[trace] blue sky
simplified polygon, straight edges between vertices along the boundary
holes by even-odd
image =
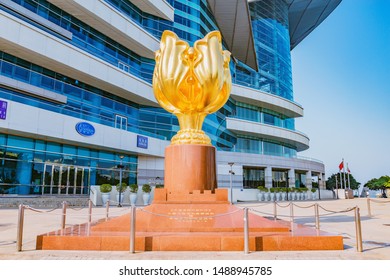
[[[326,178],[337,172],[339,163],[344,158],[355,178],[363,184],[369,179],[383,175],[390,175],[390,0],[343,0],[333,13],[292,51],[292,63],[294,94],[295,101],[301,104],[304,108],[304,117],[296,119],[296,129],[308,135],[310,139],[310,149],[298,155],[319,159],[324,162],[326,170]]]

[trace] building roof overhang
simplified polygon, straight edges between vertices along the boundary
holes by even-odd
[[[291,50],[295,47],[307,36],[325,20],[335,9],[341,2],[343,0],[286,0],[289,7],[289,23],[290,45]]]
[[[220,30],[227,48],[232,54],[232,56],[236,58],[253,69],[258,70],[256,55],[253,38],[250,14],[247,0],[207,0]]]
[[[233,56],[250,67],[256,70],[258,69],[251,24],[250,11],[249,12],[248,2],[255,2],[260,0],[207,0],[221,32],[228,49],[231,51]],[[289,21],[290,47],[291,51],[295,47],[330,15],[336,7],[340,4],[342,0],[284,0],[288,3],[289,15],[288,13]]]

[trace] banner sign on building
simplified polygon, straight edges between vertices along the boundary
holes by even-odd
[[[143,136],[137,135],[137,147],[145,149],[148,149],[148,138]]]
[[[7,102],[5,101],[0,100],[0,119],[4,120],[6,119],[7,111]]]
[[[83,136],[87,136],[85,137],[91,136],[95,134],[95,129],[91,124],[84,122],[80,122],[76,124],[75,128],[78,133]]]

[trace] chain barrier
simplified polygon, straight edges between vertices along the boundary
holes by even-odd
[[[363,252],[361,226],[360,210],[357,206],[343,210],[335,211],[329,210],[321,206],[317,203],[311,205],[305,206],[301,206],[291,202],[286,205],[281,205],[274,201],[273,206],[274,209],[273,212],[274,219],[276,220],[278,216],[283,217],[290,218],[292,224],[294,222],[294,218],[299,217],[313,217],[310,215],[298,216],[294,216],[294,205],[298,208],[307,209],[314,206],[315,226],[318,231],[320,228],[320,217],[349,212],[354,211],[355,226],[356,234],[356,242],[357,242],[356,246],[358,252]],[[277,206],[284,208],[290,207],[290,215],[277,215]],[[252,208],[249,208],[250,211],[261,214],[266,216],[270,216],[270,213],[262,212]],[[324,211],[329,213],[325,214],[319,214],[319,210],[320,208]]]
[[[244,204],[248,206],[246,207],[256,208],[266,206],[270,205],[268,204],[270,203],[255,204],[246,204],[246,203]]]
[[[122,207],[113,213],[128,212],[130,211],[131,222],[130,237],[130,252],[135,253],[135,235],[136,231],[135,226],[136,216],[137,210],[155,216],[178,220],[198,220],[211,219],[231,215],[240,212],[244,213],[243,221],[244,223],[244,250],[245,254],[249,254],[249,220],[248,211],[260,214],[266,216],[271,216],[271,214],[269,213],[257,210],[258,205],[250,207],[238,208],[237,210],[226,213],[210,215],[201,215],[200,217],[177,215],[170,215],[148,211],[143,207],[132,205],[129,207]],[[295,217],[312,217],[312,215],[308,215],[294,216],[294,206],[298,208],[306,209],[314,207],[315,225],[316,229],[319,229],[319,225],[320,217],[354,211],[356,232],[357,250],[361,253],[363,249],[362,244],[361,229],[360,210],[357,206],[343,210],[335,211],[324,208],[317,203],[305,206],[298,205],[292,202],[290,202],[285,205],[275,202],[273,204],[274,211],[273,216],[275,220],[279,217],[290,218],[293,224]],[[39,213],[51,214],[54,211],[60,208],[58,207],[47,210],[39,210],[24,204],[19,205],[17,236],[17,250],[22,251],[23,230],[24,218],[24,211],[28,210]],[[69,207],[69,203],[65,201],[62,203],[61,224],[61,230],[65,229],[67,213],[68,208],[75,211],[79,211],[84,208],[79,209]],[[290,208],[290,215],[277,215],[277,207],[284,208]],[[91,224],[92,220],[92,201],[88,199],[88,224]],[[109,220],[110,200],[106,204],[105,220]],[[319,209],[320,209],[327,213],[319,215]]]
[[[258,213],[263,215],[268,216],[271,214],[267,212],[265,212],[259,211],[251,208],[247,208],[252,212]],[[285,215],[278,215],[283,217]],[[290,216],[286,216],[284,217],[288,217]]]
[[[275,202],[279,207],[284,208],[291,207],[289,206],[293,203],[291,202],[290,201],[287,205],[283,206],[278,203],[279,202]]]
[[[79,211],[84,210],[87,205],[86,205],[83,207],[78,208],[74,207],[72,207],[72,206],[68,204],[68,206],[67,207],[72,210],[77,211]]]
[[[305,209],[310,208],[315,206],[315,204],[313,204],[306,206],[301,206],[297,204],[293,203],[292,203],[295,207]]]
[[[390,203],[390,200],[382,201],[374,199],[368,198],[367,197],[367,202],[368,216],[371,217],[372,217],[371,206],[371,202],[382,204]]]
[[[24,226],[24,216],[25,210],[29,210],[33,212],[40,213],[50,213],[60,208],[58,207],[48,210],[42,210],[36,209],[27,205],[20,204],[18,210],[18,218],[17,237],[17,243],[16,241],[17,247],[17,251],[22,251],[23,232]],[[61,218],[62,220],[64,216],[62,214]]]
[[[41,213],[50,213],[58,209],[60,208],[58,207],[48,210],[41,210],[31,207],[28,205],[23,205],[24,208],[34,212]]]
[[[43,210],[34,208],[28,205],[20,204],[18,210],[18,215],[17,238],[17,251],[22,251],[23,239],[24,222],[25,210],[29,210],[36,213],[51,215],[55,215],[58,216],[59,214],[61,219],[60,224],[60,229],[63,230],[65,229],[66,225],[67,210],[68,208],[75,211],[79,211],[85,208],[77,209],[79,208],[73,208],[69,207],[69,203],[65,201],[61,202],[62,207],[57,207],[47,210]],[[92,201],[88,199],[88,223],[92,223]],[[61,208],[61,214],[53,213],[56,209],[57,210]],[[85,214],[78,215],[72,215],[75,216],[80,216],[85,217]]]
[[[379,204],[383,203],[382,204],[390,203],[390,200],[383,201],[375,199],[370,198],[366,198],[369,200],[376,203],[381,203]]]
[[[252,208],[249,208],[250,211],[254,212],[268,216],[272,216],[271,215],[275,216],[275,212],[272,214],[268,212],[264,212],[256,210]],[[283,215],[281,214],[276,216],[281,217],[289,218],[292,215]],[[312,217],[311,215],[307,215],[303,216],[303,215],[301,216],[294,216],[297,217],[301,218],[306,217]],[[290,207],[294,205],[293,203],[290,203],[287,206],[281,207],[284,208]],[[312,207],[315,205],[310,206]]]
[[[340,213],[344,213],[352,211],[355,207],[351,208],[347,208],[346,210],[336,211],[332,211],[325,208],[317,204],[310,205],[309,207],[300,207],[293,203],[290,203],[286,206],[280,206],[283,208],[292,207],[290,206],[295,206],[299,208],[307,208],[316,207],[316,205],[318,205],[318,207],[325,211],[330,212],[329,214],[322,214],[319,216],[326,216]],[[272,213],[259,211],[252,208],[248,207],[250,211],[254,212],[268,216],[271,216],[271,214]],[[303,218],[312,217],[312,215],[296,215],[293,217],[299,218]],[[278,215],[278,217],[285,217],[287,218],[291,216],[292,215]],[[278,204],[277,204],[278,206],[280,205]]]
[[[335,211],[329,210],[321,206],[318,207],[325,211],[331,214],[344,213],[352,211],[355,207],[349,208],[348,208],[344,210]],[[328,214],[323,214],[326,215]],[[322,214],[321,216],[323,216]]]

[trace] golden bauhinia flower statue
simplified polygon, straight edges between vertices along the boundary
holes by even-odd
[[[206,116],[217,111],[226,103],[229,97],[231,88],[231,78],[229,66],[230,56],[230,52],[222,50],[221,37],[220,32],[216,31],[211,32],[202,39],[195,42],[193,47],[190,47],[188,43],[179,39],[177,35],[170,31],[164,31],[160,45],[160,49],[156,53],[156,64],[153,77],[153,88],[156,99],[163,108],[177,116],[181,128],[171,141],[171,145],[180,144],[198,144],[211,145],[210,139],[202,130],[202,125]]]

